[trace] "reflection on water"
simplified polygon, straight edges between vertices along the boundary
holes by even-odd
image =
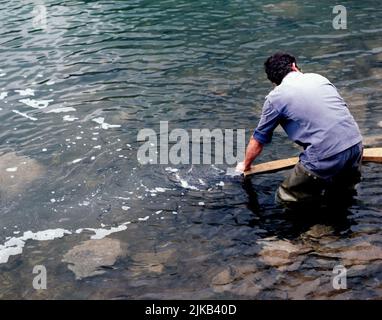
[[[0,159],[0,298],[42,299],[47,298],[133,299],[150,298],[247,298],[374,299],[382,296],[381,167],[377,164],[364,164],[362,181],[357,188],[358,194],[348,207],[306,208],[298,212],[285,210],[274,204],[274,192],[288,171],[256,176],[247,181],[226,175],[227,166],[139,165],[136,156],[140,143],[136,141],[138,129],[150,128],[158,132],[159,121],[169,121],[170,130],[174,128],[247,128],[247,135],[257,123],[264,97],[271,88],[262,70],[263,60],[276,49],[286,50],[296,54],[304,72],[319,72],[331,79],[347,101],[369,146],[380,146],[382,111],[381,105],[382,53],[380,37],[381,11],[374,1],[348,1],[348,30],[332,30],[332,2],[288,1],[146,1],[140,0],[91,2],[46,0],[47,19],[45,28],[37,28],[33,20],[34,1],[0,1],[1,62],[0,67],[0,117],[2,125]],[[299,151],[281,131],[276,131],[271,145],[265,149],[261,160],[266,161],[297,155]],[[47,266],[48,290],[36,291],[31,285],[34,265]],[[347,290],[335,290],[332,285],[333,268],[341,264],[347,268]]]

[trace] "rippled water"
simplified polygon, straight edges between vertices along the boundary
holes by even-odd
[[[297,216],[284,211],[273,203],[274,191],[288,172],[256,176],[248,181],[225,175],[226,165],[208,166],[140,165],[137,160],[137,132],[143,128],[159,129],[159,121],[169,121],[170,128],[245,128],[248,136],[257,123],[264,97],[271,88],[262,69],[263,60],[277,49],[295,53],[304,72],[319,72],[328,77],[342,92],[369,146],[380,145],[382,112],[381,101],[382,67],[381,24],[382,13],[377,1],[347,1],[348,30],[333,30],[331,1],[223,1],[4,1],[0,2],[0,118],[2,125],[0,167],[1,172],[0,251],[0,298],[85,298],[130,299],[153,298],[314,298],[336,298],[374,299],[382,296],[381,165],[366,164],[354,203],[347,209],[333,208],[319,213],[308,210]],[[83,256],[74,254],[82,246],[107,251],[113,258],[98,269],[103,274],[77,279],[66,261],[106,254],[89,252]],[[265,161],[297,155],[299,151],[281,131],[276,131],[272,144],[265,149],[260,161]],[[340,264],[348,267],[347,290],[335,290],[332,285],[333,267]],[[34,265],[45,265],[48,277],[48,290],[35,290],[32,286]],[[43,3],[47,12],[46,28],[39,28],[34,20],[34,9]],[[95,248],[93,238],[103,238]]]

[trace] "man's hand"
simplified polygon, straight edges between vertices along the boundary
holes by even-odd
[[[238,172],[243,173],[246,171],[244,166],[244,162],[239,162],[237,165],[235,170]]]

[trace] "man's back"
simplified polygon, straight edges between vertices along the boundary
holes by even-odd
[[[358,126],[350,113],[346,104],[334,86],[325,77],[311,73],[304,74],[300,72],[296,59],[292,54],[277,52],[271,56],[263,63],[267,77],[276,87],[269,93],[264,104],[260,121],[247,146],[245,160],[237,165],[237,170],[245,172],[249,170],[253,161],[261,154],[264,145],[270,142],[275,128],[280,124],[292,140],[304,147],[304,152],[300,154],[300,160],[289,175],[279,187],[276,194],[276,200],[286,204],[318,200],[330,194],[329,189],[336,190],[343,188],[354,192],[354,185],[360,181],[360,168],[363,150],[362,139]]]
[[[334,86],[324,77],[320,75],[312,73],[290,72],[283,80],[281,84],[271,91],[267,97],[263,112],[270,108],[279,115],[278,120],[291,139],[305,148],[304,153],[300,156],[306,161],[317,161],[334,155],[360,142],[362,139],[358,126],[350,113],[346,104]],[[260,121],[258,129],[262,131],[261,124],[267,121]]]

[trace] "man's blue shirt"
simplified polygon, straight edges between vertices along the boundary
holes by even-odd
[[[252,136],[259,142],[265,144],[271,141],[274,129],[280,124],[291,140],[302,146],[304,150],[300,155],[300,160],[303,164],[318,163],[322,160],[338,154],[360,142],[362,138],[358,127],[345,102],[331,82],[323,76],[312,73],[293,72],[286,75],[281,84],[269,93],[264,104],[260,121]]]

